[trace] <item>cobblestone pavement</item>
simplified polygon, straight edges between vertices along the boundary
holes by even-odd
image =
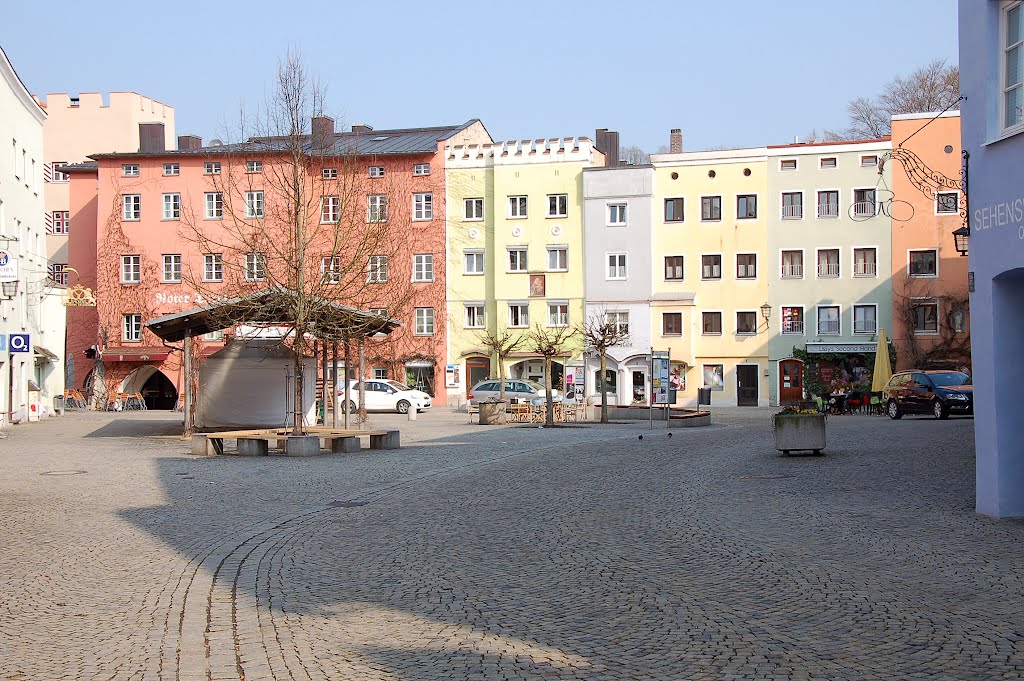
[[[1013,679],[1024,677],[1024,522],[993,521],[973,515],[973,421],[855,416],[829,420],[829,446],[824,457],[780,457],[771,447],[770,410],[717,411],[715,427],[672,432],[646,430],[646,424],[546,429],[468,426],[464,416],[438,411],[411,423],[380,415],[376,425],[402,426],[404,450],[298,459],[188,456],[170,414],[71,414],[61,420],[18,427],[0,447],[0,679],[731,679]]]

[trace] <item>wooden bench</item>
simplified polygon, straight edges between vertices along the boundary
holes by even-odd
[[[224,440],[233,439],[237,441],[237,454],[241,456],[269,456],[270,442],[274,442],[276,447],[287,451],[287,440],[292,436],[288,428],[270,431],[264,430],[225,431],[192,435],[191,450],[193,455],[202,456],[225,455]],[[369,436],[369,449],[374,450],[400,449],[400,431],[337,430],[320,428],[306,430],[306,436],[314,436],[322,440],[333,453],[348,453],[360,451],[360,437]]]

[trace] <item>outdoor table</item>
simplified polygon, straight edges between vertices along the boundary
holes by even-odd
[[[831,413],[842,414],[846,412],[846,401],[848,397],[848,393],[831,393],[829,402],[832,406]]]

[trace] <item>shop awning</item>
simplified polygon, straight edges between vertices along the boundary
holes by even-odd
[[[59,359],[58,355],[39,345],[34,345],[33,347],[35,356],[40,358],[44,358],[48,360],[55,360]]]
[[[131,347],[109,347],[104,349],[100,354],[99,359],[105,362],[154,362],[166,360],[169,354],[169,349],[161,346],[133,346]]]

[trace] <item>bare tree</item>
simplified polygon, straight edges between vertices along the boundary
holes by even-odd
[[[905,274],[901,284],[894,287],[894,318],[900,321],[906,337],[893,339],[899,353],[905,358],[907,366],[916,368],[957,369],[971,362],[971,337],[968,320],[970,300],[966,287],[959,291],[937,292],[930,281],[923,281]],[[935,330],[918,331],[919,325],[926,327],[934,325]],[[931,318],[930,309],[934,309],[935,317]]]
[[[565,354],[567,347],[578,333],[577,329],[568,326],[560,327],[545,327],[538,323],[526,334],[526,345],[532,351],[543,357],[545,370],[546,396],[546,425],[554,425],[553,403],[553,396],[554,384],[552,372],[552,366],[554,358]]]
[[[589,317],[580,330],[583,337],[585,348],[590,351],[598,353],[600,362],[601,423],[608,423],[606,372],[607,368],[607,356],[609,349],[626,345],[629,341],[628,331],[617,324],[609,322],[603,313]]]
[[[481,342],[496,358],[498,365],[499,393],[500,401],[505,402],[505,361],[508,356],[523,346],[527,339],[523,335],[507,330],[502,331],[486,332],[479,333]]]
[[[636,145],[632,145],[621,148],[619,156],[621,161],[628,165],[638,166],[639,165],[646,165],[650,163],[650,154],[645,151],[640,147]]]
[[[891,117],[898,114],[942,111],[956,102],[960,96],[959,73],[958,65],[949,65],[945,60],[935,60],[919,68],[906,77],[897,76],[883,87],[882,92],[875,98],[860,96],[850,101],[847,106],[850,124],[845,130],[826,130],[826,140],[833,141],[882,137],[891,133]]]

